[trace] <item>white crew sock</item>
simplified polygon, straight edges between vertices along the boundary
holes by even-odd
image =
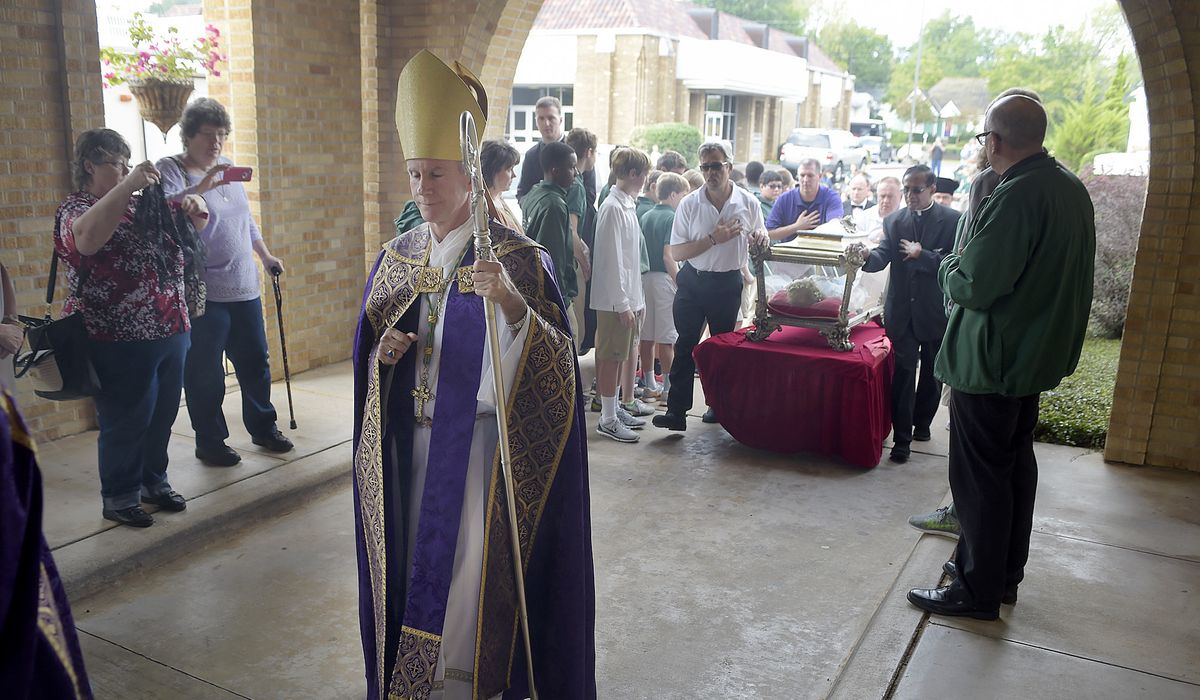
[[[601,422],[609,422],[617,420],[617,396],[601,396]]]
[[[663,376],[662,389],[663,393],[669,393],[670,388],[670,384],[669,373],[664,372]]]
[[[647,390],[654,392],[659,391],[659,385],[652,371],[644,374],[643,379],[644,385]]]

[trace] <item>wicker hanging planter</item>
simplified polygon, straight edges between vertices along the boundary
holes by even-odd
[[[183,81],[168,81],[153,79],[131,80],[128,84],[130,91],[138,101],[139,112],[143,119],[156,125],[166,140],[167,132],[180,120],[183,111],[194,88],[194,81],[190,79]]]

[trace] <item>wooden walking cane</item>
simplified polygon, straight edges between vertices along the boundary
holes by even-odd
[[[524,574],[515,502],[516,498],[512,474],[507,419],[507,406],[500,352],[499,335],[495,306],[490,300],[484,299],[487,337],[491,360],[493,385],[498,426],[501,469],[505,487],[519,616],[522,629],[530,695],[532,700],[538,700],[534,679],[529,620],[525,595]],[[477,260],[495,261],[490,239],[487,203],[479,157],[479,141],[473,116],[470,111],[463,111],[460,118],[460,139],[464,166],[471,180],[470,205],[473,224]]]

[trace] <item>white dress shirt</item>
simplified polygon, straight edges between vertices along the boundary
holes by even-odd
[[[738,270],[748,263],[748,236],[755,231],[766,231],[760,204],[753,194],[735,185],[729,199],[719,211],[708,197],[706,186],[688,194],[677,207],[670,244],[677,245],[703,239],[710,235],[721,222],[736,221],[741,224],[742,234],[729,241],[717,245],[687,260],[688,264],[697,270],[709,272],[724,272]]]
[[[591,309],[612,312],[639,311],[645,307],[641,275],[641,229],[636,214],[636,199],[614,186],[598,211],[594,244],[591,285]]]

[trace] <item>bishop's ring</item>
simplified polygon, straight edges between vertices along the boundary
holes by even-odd
[[[396,350],[392,349],[386,352],[386,355],[390,358],[394,358],[395,356],[395,351]]]

